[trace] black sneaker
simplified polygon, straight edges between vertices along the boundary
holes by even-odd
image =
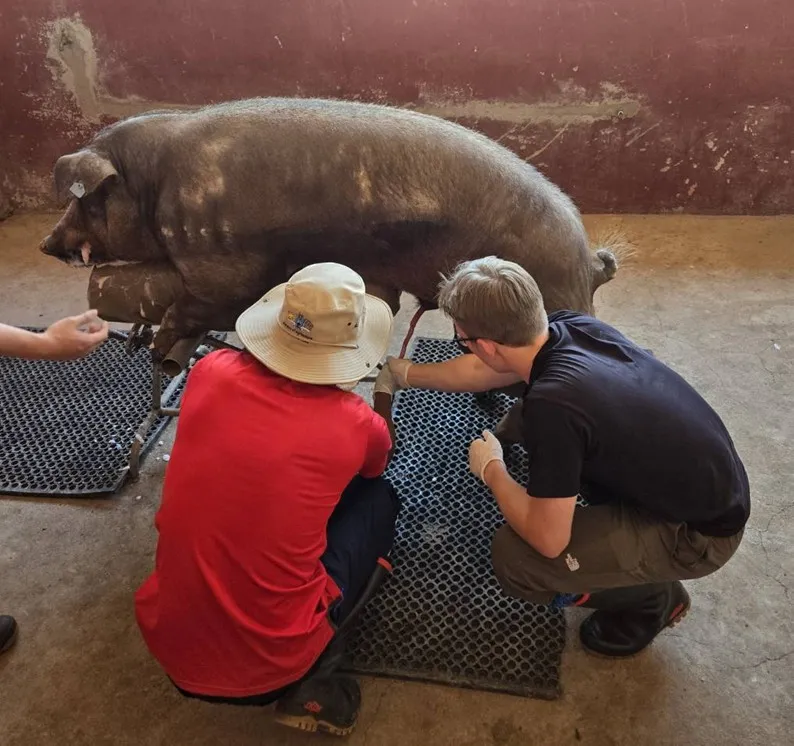
[[[656,636],[665,628],[674,626],[683,619],[691,605],[690,597],[682,584],[677,581],[664,586],[639,602],[623,608],[602,608],[590,615],[580,626],[580,640],[587,651],[598,655],[610,657],[626,657],[635,655],[652,643]],[[611,592],[604,592],[601,596],[606,596]]]
[[[6,615],[0,615],[0,653],[7,651],[13,646],[16,640],[18,631],[18,625],[13,617]]]
[[[354,679],[337,675],[326,678],[308,679],[278,701],[275,710],[275,720],[282,725],[312,732],[318,731],[338,736],[346,736],[352,733],[357,721],[361,699],[360,688]]]

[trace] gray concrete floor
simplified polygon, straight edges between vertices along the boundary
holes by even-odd
[[[715,576],[688,584],[694,603],[688,618],[633,661],[616,662],[594,659],[581,650],[574,629],[582,614],[571,613],[569,643],[563,662],[563,697],[549,702],[389,680],[364,679],[361,723],[348,743],[405,746],[557,744],[791,744],[794,727],[794,630],[790,588],[794,566],[793,362],[794,358],[794,219],[647,217],[588,217],[591,229],[620,225],[639,248],[635,257],[597,296],[598,314],[648,347],[693,382],[723,416],[747,465],[753,490],[753,511],[743,544],[734,559]],[[0,658],[0,745],[83,744],[312,744],[329,739],[280,729],[268,711],[207,705],[180,698],[143,647],[133,617],[132,594],[151,569],[155,542],[153,516],[158,504],[165,463],[157,458],[170,441],[148,457],[141,480],[105,501],[0,498],[0,611],[16,615],[22,629],[16,649]],[[83,309],[86,274],[40,256],[35,247],[55,216],[20,216],[0,225],[0,319],[11,324],[42,324]],[[450,335],[450,325],[432,313],[420,323],[419,334]],[[401,339],[410,308],[400,314],[397,337]]]

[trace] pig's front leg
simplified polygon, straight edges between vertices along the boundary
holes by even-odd
[[[209,322],[209,313],[199,313],[188,304],[181,302],[175,302],[166,310],[153,342],[153,356],[156,361],[162,361],[180,340],[190,338],[211,331],[213,327]]]
[[[181,339],[188,338],[211,331],[234,331],[237,317],[276,285],[285,280],[283,263],[276,261],[268,261],[263,257],[241,257],[223,265],[210,264],[178,267],[181,272],[186,290],[166,311],[154,341],[155,351],[162,356],[166,355],[173,345]]]
[[[176,301],[166,310],[154,339],[154,348],[155,358],[162,360],[176,343],[184,339],[189,339],[212,331],[225,332],[234,331],[237,318],[247,308],[259,298],[235,298],[216,303],[205,303],[189,298]]]

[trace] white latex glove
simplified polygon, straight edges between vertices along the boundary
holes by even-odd
[[[470,444],[469,451],[469,463],[470,469],[475,476],[478,476],[485,483],[484,473],[487,465],[493,461],[501,461],[504,465],[503,448],[499,441],[489,430],[483,432],[483,439],[476,439]]]
[[[390,369],[396,384],[396,389],[402,389],[411,387],[408,381],[408,372],[412,364],[411,361],[405,358],[399,358],[391,356],[387,358],[386,364]]]
[[[393,396],[397,386],[394,376],[390,367],[388,364],[384,364],[376,378],[373,389],[373,393],[384,393]]]

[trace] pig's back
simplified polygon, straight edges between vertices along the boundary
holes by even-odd
[[[479,133],[443,119],[398,108],[344,101],[263,98],[220,104],[189,112],[164,112],[127,120],[114,128],[127,148],[133,143],[158,150],[159,183],[180,193],[174,198],[196,206],[231,196],[240,216],[254,209],[259,221],[270,220],[272,228],[309,227],[331,221],[355,224],[419,220],[476,225],[481,232],[509,231],[519,236],[542,228],[544,222],[578,224],[578,211],[563,192],[511,151]]]

